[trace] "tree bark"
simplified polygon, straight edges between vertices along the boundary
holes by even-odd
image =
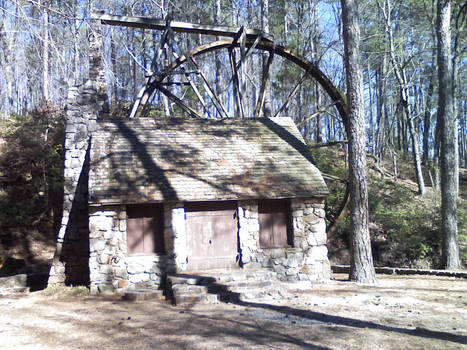
[[[261,19],[262,31],[267,34],[268,34],[270,30],[269,23],[269,0],[261,0]],[[271,100],[271,95],[270,90],[266,84],[265,91],[265,95],[263,109],[263,117],[272,117]],[[268,55],[265,53],[263,53],[262,58],[262,69],[261,78],[266,69],[268,59]]]
[[[360,31],[358,20],[357,0],[341,0],[343,29],[344,51],[344,59],[346,71],[347,97],[349,108],[349,126],[348,130],[349,150],[349,166],[350,210],[352,230],[351,258],[349,279],[362,283],[372,284],[376,282],[376,277],[373,262],[369,230],[367,177],[366,170],[366,154],[365,145],[366,139],[363,88],[363,79],[360,54]]]
[[[43,98],[46,103],[50,101],[50,85],[49,62],[49,14],[48,1],[45,1],[41,4],[39,0],[39,5],[42,5],[44,7],[43,11],[42,34],[42,41],[43,39],[42,48],[42,60],[43,68],[42,72],[43,78],[43,82],[42,86],[43,92]]]
[[[386,84],[385,80],[386,68],[386,55],[383,55],[378,65],[376,77],[377,93],[377,116],[376,151],[376,155],[379,162],[383,158],[387,142],[386,131],[387,113],[386,108]]]
[[[221,68],[222,63],[221,62],[221,58],[220,54],[218,50],[216,50],[215,53],[215,91],[217,96],[219,97],[221,93],[222,82],[221,79],[222,74],[221,71],[222,66]],[[215,0],[213,3],[214,24],[219,25],[221,21],[221,0]],[[216,37],[216,40],[219,40],[219,37]]]
[[[319,36],[317,32],[319,18],[318,13],[316,1],[313,1],[312,9],[310,14],[311,20],[314,25],[311,43],[311,49],[312,59],[314,63],[318,63],[320,59],[319,54]],[[323,143],[322,128],[322,120],[319,114],[316,116],[315,127],[315,143]],[[321,109],[322,99],[319,83],[314,83],[315,101],[315,110],[318,111]]]
[[[457,122],[454,114],[453,93],[453,84],[451,50],[451,32],[450,28],[451,16],[451,4],[450,0],[439,0],[437,7],[438,72],[439,80],[439,117],[442,122],[441,127],[441,150],[440,154],[441,166],[441,203],[443,236],[444,240],[443,245],[443,255],[445,268],[450,269],[458,269],[461,267],[459,253],[457,225],[458,169],[458,165]]]
[[[431,125],[431,111],[433,98],[432,97],[434,90],[434,83],[436,72],[435,64],[436,52],[436,47],[433,47],[431,55],[431,72],[429,80],[429,84],[428,89],[426,95],[426,99],[424,115],[424,120],[423,143],[423,164],[428,165],[430,157],[429,154],[430,149],[429,145],[429,141]],[[432,36],[433,42],[435,42],[435,34],[433,29]]]

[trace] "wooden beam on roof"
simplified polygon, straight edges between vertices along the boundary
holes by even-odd
[[[102,24],[146,29],[165,30],[167,25],[165,20],[156,19],[148,17],[141,17],[119,16],[92,13],[91,19],[96,20],[100,20]],[[175,32],[179,32],[197,34],[201,34],[235,38],[239,31],[239,28],[223,26],[206,25],[175,21],[170,21],[170,27]],[[255,29],[245,29],[246,35],[248,37],[253,37],[262,36],[264,40],[272,41],[272,36]]]

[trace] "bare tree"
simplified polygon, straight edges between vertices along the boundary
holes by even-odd
[[[358,282],[371,284],[376,282],[376,278],[373,263],[369,230],[368,199],[365,144],[366,140],[365,119],[363,89],[363,78],[361,66],[360,47],[360,30],[358,20],[357,0],[341,0],[342,10],[343,35],[344,47],[344,58],[346,73],[347,97],[349,109],[348,142],[349,150],[350,210],[352,229],[351,260],[350,279]]]
[[[43,12],[42,19],[42,59],[43,69],[42,73],[43,77],[42,85],[44,102],[50,101],[50,79],[49,66],[50,62],[49,55],[49,14],[50,10],[48,9],[49,4],[47,0],[43,0],[42,4],[40,0],[38,2],[38,6],[42,7]]]
[[[450,28],[451,16],[451,0],[439,0],[437,7],[438,74],[439,76],[439,119],[441,122],[441,150],[440,154],[441,166],[442,224],[444,241],[443,248],[443,255],[445,267],[449,269],[460,269],[460,264],[457,225],[458,169],[458,136],[457,121],[454,114],[453,91],[452,61],[451,58],[451,32]]]
[[[409,82],[406,69],[406,63],[396,55],[395,42],[393,32],[393,25],[391,17],[392,7],[390,0],[386,0],[384,5],[379,5],[385,20],[386,31],[389,43],[389,54],[394,71],[399,87],[400,101],[402,105],[402,109],[407,121],[407,125],[411,140],[412,146],[413,158],[416,174],[419,194],[423,195],[426,191],[424,181],[421,164],[421,160],[418,133],[414,121],[414,117],[410,101]]]

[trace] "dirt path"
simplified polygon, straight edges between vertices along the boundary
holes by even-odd
[[[0,295],[0,348],[5,349],[246,349],[467,349],[467,280],[438,277],[398,277],[380,275],[378,287],[366,287],[344,281],[335,281],[328,285],[313,285],[311,290],[293,291],[283,298],[239,304],[220,304],[187,308],[175,307],[160,301],[130,303],[114,297],[48,297],[40,293],[32,293],[28,295]]]

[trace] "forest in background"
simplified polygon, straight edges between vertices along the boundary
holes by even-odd
[[[63,114],[68,88],[84,81],[88,74],[88,38],[90,31],[90,13],[99,8],[109,14],[163,18],[169,17],[178,21],[258,28],[272,35],[276,43],[292,49],[316,64],[341,91],[345,90],[340,4],[334,1],[243,1],[104,1],[0,0],[1,21],[0,26],[0,95],[2,138],[7,150],[1,155],[0,224],[3,237],[20,238],[29,234],[31,226],[47,232],[53,242],[54,222],[60,214],[63,128]],[[377,252],[389,251],[384,244],[391,244],[392,254],[375,260],[387,265],[438,267],[441,242],[438,187],[439,123],[437,116],[436,5],[435,1],[404,1],[383,0],[359,2],[364,70],[367,150],[375,170],[370,188],[374,195],[370,200],[373,229],[373,245],[383,245]],[[298,67],[279,60],[270,73],[269,98],[270,110],[277,110],[299,81],[303,80],[285,112],[295,120],[305,139],[312,146],[345,141],[345,132],[337,111],[324,91],[311,79],[305,79]],[[150,58],[155,55],[161,38],[161,32],[117,27],[104,27],[106,76],[113,115],[126,115],[153,64]],[[459,165],[465,168],[467,163],[467,103],[464,91],[466,87],[466,4],[461,1],[452,1],[452,51],[455,105],[458,126]],[[243,70],[247,117],[251,116],[259,92],[263,55],[251,55]],[[336,149],[313,148],[321,169],[331,175],[346,179],[345,142]],[[228,84],[228,58],[212,54],[200,62],[218,90]],[[200,35],[180,34],[172,49],[182,52],[214,40]],[[167,105],[162,97],[156,95],[151,102],[154,117],[181,114],[176,106]],[[465,265],[465,201],[461,201],[457,215]],[[343,188],[331,183],[332,193],[327,205],[331,213],[343,194]],[[413,163],[417,151],[424,186],[431,187],[429,196],[420,197],[421,183]],[[336,234],[336,246],[345,245],[347,234],[345,221]],[[418,186],[407,185],[386,181],[399,178],[413,181]],[[227,107],[232,97],[225,94]],[[189,98],[180,88],[179,95]]]

